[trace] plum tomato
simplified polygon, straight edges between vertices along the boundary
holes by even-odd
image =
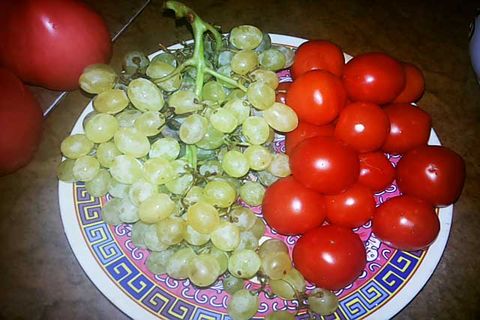
[[[387,153],[402,154],[418,146],[425,145],[427,144],[430,134],[431,128],[431,118],[429,114],[418,107],[404,103],[402,104],[393,104],[387,105],[384,109],[390,121],[390,129],[382,149]]]
[[[390,246],[402,250],[411,251],[423,249],[429,246],[436,238],[440,229],[440,223],[434,207],[429,203],[421,199],[407,195],[402,195],[390,199],[380,205],[375,212],[372,225],[372,231],[375,236]]]
[[[369,153],[365,153],[359,154],[360,166],[360,170],[358,182],[364,185],[369,187],[374,192],[379,192],[384,190],[392,184],[395,178],[395,169],[390,161],[388,160],[383,152],[371,152]]]
[[[348,105],[341,111],[335,129],[335,137],[343,141],[359,152],[370,152],[380,149],[385,141],[390,129],[390,125],[388,117],[384,111],[376,104],[361,102],[357,102]]]
[[[332,137],[323,137],[319,136],[306,139],[297,145],[290,156],[290,165],[292,174],[294,178],[307,187],[325,194],[335,194],[344,191],[355,182],[357,181],[359,173],[359,159],[356,151],[342,142]]]
[[[321,126],[317,126],[309,123],[303,122],[299,122],[296,129],[290,132],[286,133],[285,140],[286,153],[290,154],[296,145],[297,145],[302,141],[308,138],[318,136],[333,136],[335,127],[331,124]]]
[[[392,102],[398,96],[405,86],[405,74],[400,62],[385,53],[372,52],[359,55],[351,59],[345,66],[343,76],[343,81],[349,98],[354,102],[359,101],[375,103],[380,105]]]
[[[307,72],[313,70],[326,70],[339,77],[342,75],[345,62],[343,53],[340,47],[330,41],[324,40],[310,40],[300,45],[296,51],[293,64],[291,67],[292,78],[295,79]]]
[[[275,91],[276,93],[276,102],[280,102],[281,103],[286,104],[286,98],[288,90],[292,82],[287,82],[280,82]]]
[[[333,121],[338,115],[340,111],[344,106],[346,101],[346,92],[340,79],[329,72],[324,70],[314,70],[306,73],[295,79],[288,90],[287,95],[287,103],[297,114],[300,121],[304,121],[316,125],[324,125]]]
[[[393,103],[410,103],[418,101],[422,96],[424,92],[425,87],[425,83],[424,76],[422,72],[419,68],[412,64],[408,63],[403,63],[402,65],[405,73],[405,77],[406,81],[405,86],[401,93],[394,99]]]
[[[295,245],[293,251],[293,259],[295,267],[299,270],[306,280],[313,283],[319,287],[331,290],[337,290],[343,288],[354,281],[363,272],[366,262],[366,253],[364,245],[360,237],[351,230],[343,227],[332,225],[326,225],[311,230],[301,236]]]
[[[418,197],[440,207],[447,206],[455,202],[461,194],[463,188],[465,177],[465,166],[463,158],[455,152],[443,146],[421,146],[406,153],[399,162],[396,169],[396,175],[397,183],[402,193]]]
[[[356,228],[361,226],[371,219],[373,216],[375,209],[376,202],[371,189],[357,182],[345,191],[338,194],[325,196],[327,217],[327,221],[332,224],[349,228]]]
[[[325,210],[325,201],[324,196],[312,190],[307,188],[298,182],[291,176],[277,180],[267,189],[263,201],[262,208],[263,216],[270,227],[279,233],[286,235],[293,235],[302,234],[309,230],[319,226],[324,222],[326,213]]]

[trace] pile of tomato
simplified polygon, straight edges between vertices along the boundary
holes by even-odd
[[[298,48],[291,71],[293,82],[283,83],[279,86],[277,99],[284,101],[296,111],[300,121],[298,128],[286,135],[286,152],[289,156],[292,175],[279,180],[269,187],[264,197],[263,214],[268,224],[281,235],[301,235],[293,250],[293,258],[296,268],[311,282],[320,287],[335,290],[342,288],[355,280],[363,271],[366,261],[365,245],[353,230],[371,221],[374,235],[388,245],[401,250],[419,250],[427,248],[437,237],[440,227],[436,208],[450,205],[457,200],[462,190],[465,176],[464,161],[457,153],[443,146],[428,146],[431,129],[431,116],[415,104],[424,93],[424,77],[420,69],[409,63],[403,63],[384,53],[375,52],[358,55],[345,64],[342,49],[330,41],[315,40],[306,42]],[[377,206],[373,195],[392,185],[395,180],[401,194]],[[387,157],[388,153],[402,156],[395,168]]]

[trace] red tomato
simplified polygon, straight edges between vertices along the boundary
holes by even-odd
[[[329,194],[335,194],[344,191],[358,179],[359,171],[359,162],[358,155],[354,150],[343,143],[331,137],[319,137],[310,138],[303,141],[295,147],[290,157],[290,163],[291,171],[295,179],[307,187],[322,193]]]
[[[372,191],[367,187],[359,183],[356,183],[346,190],[345,192],[334,195],[325,196],[327,213],[327,220],[332,224],[349,228],[356,228],[361,226],[371,219],[375,210],[376,203]]]
[[[424,199],[436,206],[446,206],[455,202],[461,194],[463,188],[465,177],[465,165],[462,157],[453,151],[445,147],[439,146],[421,146],[406,153],[399,162],[397,166],[397,183],[401,192]]]
[[[291,235],[302,234],[309,230],[321,225],[325,218],[325,201],[323,196],[316,192],[305,187],[291,176],[281,179],[272,184],[267,190],[264,197],[262,207],[263,216],[270,227],[279,233],[286,235]]]
[[[335,129],[335,136],[346,143],[359,152],[370,152],[379,149],[383,144],[389,132],[390,126],[389,120],[385,112],[376,104],[360,102],[356,102],[348,105],[341,111]]]
[[[430,135],[431,127],[431,118],[428,113],[417,107],[407,104],[392,104],[385,107],[384,109],[390,121],[390,131],[382,148],[385,152],[392,153],[402,154],[418,146],[427,144]]]
[[[78,88],[78,79],[86,66],[96,63],[108,63],[112,53],[111,40],[109,32],[103,19],[83,2],[74,0],[21,0],[10,2],[0,14],[2,25],[0,29],[0,63],[11,70],[26,82],[55,90],[73,90]]]
[[[375,192],[379,192],[390,186],[393,182],[395,178],[395,169],[390,161],[386,157],[382,152],[372,152],[370,153],[363,153],[359,155],[360,165],[360,171],[359,178],[358,182],[371,188]]]
[[[303,122],[299,122],[297,128],[290,132],[286,133],[285,141],[286,153],[290,154],[296,145],[297,145],[302,141],[308,138],[318,136],[333,136],[335,127],[331,124],[321,126],[317,126],[309,123]]]
[[[405,75],[401,64],[395,59],[384,53],[367,53],[357,56],[350,60],[345,66],[343,77],[343,81],[349,98],[353,101],[358,101],[369,102],[379,104],[384,104],[392,102],[398,96],[405,86]]]
[[[11,173],[24,166],[30,161],[38,147],[41,138],[43,118],[42,111],[39,105],[30,92],[16,76],[8,70],[0,68],[0,172],[0,176]]]
[[[313,283],[319,287],[331,290],[337,290],[343,288],[354,281],[363,272],[366,262],[366,253],[364,245],[359,236],[347,228],[333,225],[328,225],[313,229],[304,234],[296,243],[293,250],[293,260],[295,266],[308,281]]]
[[[403,91],[395,98],[394,103],[410,103],[418,101],[424,93],[425,85],[424,75],[421,70],[414,65],[409,63],[404,63],[402,64],[405,74],[405,78],[406,82]]]
[[[281,84],[280,82],[276,89],[276,102],[280,102],[281,103],[286,104],[286,98],[288,90],[292,82],[282,82]]]
[[[345,90],[339,78],[327,71],[321,70],[313,70],[302,75],[293,82],[287,93],[287,104],[294,109],[298,116],[299,120],[311,123],[317,125],[324,125],[329,123],[335,119],[345,104],[346,98]]]
[[[418,198],[406,195],[401,195],[388,200],[377,208],[373,220],[372,232],[381,240],[392,247],[402,250],[412,251],[426,248],[435,240],[439,232],[440,226],[439,220],[432,205],[425,201]]]
[[[291,72],[294,79],[307,72],[313,70],[326,70],[339,77],[342,75],[345,62],[344,61],[344,56],[342,50],[332,42],[324,40],[312,40],[306,42],[299,46],[295,53],[294,61],[291,67]]]

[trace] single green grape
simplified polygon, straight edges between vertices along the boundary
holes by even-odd
[[[213,255],[204,253],[194,257],[190,262],[190,266],[189,270],[188,277],[193,284],[200,287],[205,287],[209,286],[215,282],[218,278],[220,274],[220,266],[217,260]]]
[[[90,153],[94,146],[93,142],[89,140],[85,134],[75,134],[66,137],[62,142],[60,147],[62,154],[66,157],[70,159],[77,159]]]
[[[310,293],[307,300],[309,305],[310,310],[318,314],[323,316],[328,315],[334,313],[337,308],[339,303],[337,296],[330,291],[323,289],[319,288]]]
[[[227,306],[227,311],[229,316],[234,320],[247,320],[253,317],[257,313],[259,306],[259,300],[258,296],[252,293],[246,289],[240,289],[233,294]]]
[[[102,92],[95,97],[93,101],[93,105],[95,110],[102,113],[116,114],[124,110],[129,104],[129,99],[124,91],[120,89],[109,89]]]
[[[156,223],[162,220],[167,218],[171,215],[175,208],[175,203],[171,199],[168,194],[162,193],[156,193],[151,195],[142,202],[139,207],[139,216],[140,220],[144,222],[149,224]]]
[[[79,78],[79,82],[81,89],[91,94],[98,94],[112,88],[117,80],[117,74],[111,66],[104,64],[94,64],[86,67]]]

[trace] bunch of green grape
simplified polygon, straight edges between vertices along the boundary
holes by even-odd
[[[297,115],[289,106],[275,101],[275,90],[278,85],[277,71],[290,66],[294,53],[290,48],[272,45],[270,37],[254,26],[244,25],[233,28],[229,34],[222,35],[180,3],[169,1],[172,9],[184,14],[192,14],[195,41],[176,50],[165,50],[151,59],[136,51],[125,55],[123,71],[119,76],[109,65],[93,65],[85,69],[79,81],[83,90],[94,95],[92,112],[83,120],[83,133],[69,135],[60,145],[64,158],[57,171],[60,180],[68,182],[83,181],[87,190],[92,196],[99,197],[109,194],[110,199],[102,209],[103,221],[113,225],[125,223],[132,224],[132,241],[136,247],[149,249],[150,253],[146,263],[149,270],[155,274],[166,274],[175,279],[188,279],[197,287],[208,287],[221,278],[226,291],[232,294],[227,313],[234,319],[249,319],[258,311],[259,291],[251,292],[243,288],[244,280],[257,277],[269,285],[270,293],[288,300],[298,299],[307,301],[304,278],[292,265],[287,247],[282,241],[271,239],[260,244],[266,225],[248,206],[260,206],[266,188],[280,177],[290,176],[287,154],[275,153],[273,146],[275,135],[294,130],[298,123]],[[333,313],[337,304],[336,296],[328,292],[331,297],[322,303],[317,292],[307,297],[311,310],[324,314]],[[291,319],[293,314],[282,312],[269,314],[270,319]]]

